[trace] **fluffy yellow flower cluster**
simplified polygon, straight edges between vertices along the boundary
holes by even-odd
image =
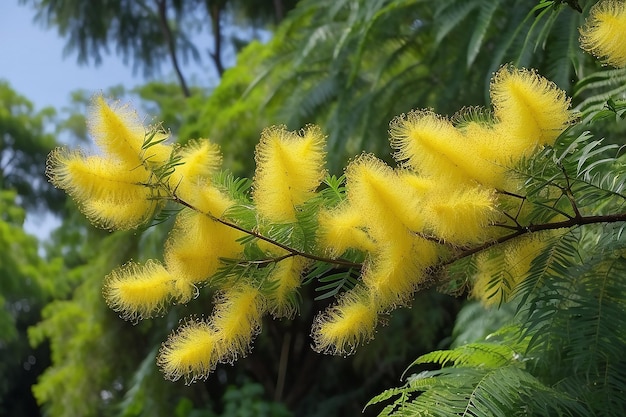
[[[514,185],[508,170],[541,146],[551,144],[570,122],[569,100],[555,85],[531,71],[504,67],[494,76],[491,86],[493,119],[475,117],[479,111],[471,109],[451,120],[429,111],[417,111],[397,118],[390,127],[391,141],[399,167],[393,169],[371,155],[364,155],[354,160],[346,170],[347,200],[340,206],[322,213],[320,243],[334,256],[341,256],[349,247],[368,252],[360,284],[357,288],[344,294],[338,304],[319,316],[313,330],[316,350],[348,354],[359,344],[373,336],[378,315],[406,302],[424,279],[426,270],[446,258],[448,247],[474,244],[496,238],[497,229],[486,227],[498,219],[498,205],[501,199],[495,191]],[[487,300],[492,297],[483,285],[478,287],[477,295]],[[522,264],[518,264],[518,274],[524,273]],[[524,255],[522,250],[510,256]]]
[[[115,109],[108,106],[102,98],[97,98],[94,102],[91,112],[94,116],[89,119],[89,131],[98,146],[102,149],[104,156],[85,156],[81,152],[58,149],[50,155],[47,170],[53,183],[64,190],[79,202],[81,210],[92,222],[106,228],[129,229],[136,227],[151,217],[157,208],[158,200],[153,198],[153,190],[149,187],[143,186],[151,181],[152,173],[151,169],[163,163],[168,157],[169,150],[159,143],[149,149],[143,149],[145,130],[137,115],[126,106]],[[155,131],[153,139],[158,143],[164,136],[163,132]]]
[[[626,39],[626,3],[622,0],[604,0],[597,3],[591,8],[590,13],[585,25],[580,31],[581,34],[580,41],[582,48],[592,53],[602,61],[609,65],[620,68],[626,66],[626,44],[623,39]]]
[[[145,223],[168,200],[183,206],[165,243],[163,262],[128,263],[106,276],[103,293],[109,305],[126,319],[137,320],[160,314],[167,304],[189,302],[203,285],[218,291],[212,315],[207,320],[188,320],[164,344],[157,361],[169,379],[205,379],[219,362],[231,362],[246,353],[265,316],[290,317],[297,311],[296,294],[304,274],[314,260],[341,263],[336,260],[354,249],[364,255],[360,283],[340,297],[336,304],[319,315],[312,328],[315,350],[345,354],[372,337],[379,315],[407,302],[425,277],[425,271],[445,259],[451,248],[481,243],[498,236],[489,225],[498,220],[499,195],[495,190],[515,185],[507,170],[539,147],[552,143],[570,121],[569,102],[561,90],[533,72],[504,66],[494,77],[491,87],[493,114],[471,109],[451,121],[430,111],[416,111],[397,118],[390,127],[391,141],[399,167],[392,168],[370,154],[357,157],[346,169],[346,196],[337,204],[326,204],[317,191],[325,176],[325,137],[317,127],[308,127],[299,132],[288,132],[283,126],[266,129],[256,150],[256,167],[251,196],[237,196],[215,179],[222,161],[218,147],[207,140],[193,140],[182,146],[166,144],[167,134],[156,128],[144,128],[136,113],[125,107],[110,107],[100,96],[95,99],[88,124],[102,155],[91,155],[60,149],[50,154],[47,172],[52,182],[73,196],[87,217],[102,227],[125,230]],[[293,225],[296,230],[306,207],[313,207],[318,232],[300,238],[302,245],[277,237],[276,225]],[[217,274],[225,259],[238,260],[258,272],[241,276]],[[233,214],[237,209],[253,215],[254,224]]]
[[[125,106],[111,108],[102,97],[96,97],[91,111],[89,126],[102,155],[86,155],[81,152],[57,149],[49,156],[47,172],[52,182],[72,196],[86,216],[99,226],[117,230],[135,228],[146,222],[168,200],[182,203],[185,208],[178,214],[173,229],[165,242],[164,263],[152,259],[143,264],[131,262],[110,273],[105,279],[103,293],[111,308],[130,320],[145,319],[161,313],[167,304],[187,302],[197,294],[199,285],[211,285],[219,294],[212,317],[205,321],[189,321],[170,337],[163,347],[158,361],[170,379],[184,377],[190,380],[207,376],[218,362],[228,362],[245,353],[254,335],[258,332],[263,314],[270,313],[277,317],[291,316],[296,311],[295,294],[308,263],[305,258],[292,256],[283,248],[263,239],[256,243],[267,257],[281,259],[265,269],[264,282],[235,278],[218,282],[211,281],[224,259],[242,259],[245,246],[240,242],[246,233],[219,220],[237,202],[211,180],[220,168],[221,158],[218,147],[207,140],[193,140],[182,146],[166,144],[167,134],[155,128],[144,128],[136,113]],[[264,131],[256,152],[257,168],[254,183],[253,201],[258,215],[257,228],[275,223],[296,222],[297,208],[313,196],[325,175],[324,137],[318,128],[310,127],[297,134],[276,126]]]

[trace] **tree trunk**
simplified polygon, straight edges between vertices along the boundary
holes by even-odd
[[[185,97],[190,97],[191,94],[181,70],[177,57],[175,40],[168,22],[167,15],[167,0],[157,0],[158,13],[160,26],[165,39],[167,43],[171,60],[182,90]]]

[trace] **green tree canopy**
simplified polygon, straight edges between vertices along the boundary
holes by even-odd
[[[163,63],[169,61],[178,79],[181,89],[186,97],[191,94],[182,66],[190,60],[198,62],[202,59],[204,44],[211,40],[204,33],[209,32],[212,40],[208,53],[219,76],[225,71],[223,45],[235,46],[241,41],[233,27],[242,31],[280,21],[295,2],[279,0],[271,2],[260,2],[236,0],[172,0],[136,1],[132,0],[108,1],[101,0],[85,2],[72,0],[21,0],[34,6],[37,20],[49,27],[55,27],[60,35],[67,38],[65,53],[77,53],[78,64],[101,63],[104,55],[113,50],[136,70],[142,70],[145,75],[158,73]]]
[[[61,193],[51,187],[41,169],[45,164],[46,156],[54,147],[56,143],[55,138],[49,131],[53,129],[55,111],[50,108],[35,112],[34,106],[30,101],[12,89],[6,81],[0,81],[0,189],[7,190],[15,190],[17,203],[28,209],[51,209],[58,212],[65,200]]]

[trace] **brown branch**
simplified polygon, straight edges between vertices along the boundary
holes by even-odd
[[[280,356],[277,379],[275,392],[274,395],[274,401],[279,402],[282,400],[283,393],[285,385],[286,375],[290,349],[291,339],[291,333],[287,332],[283,339]]]
[[[252,230],[247,229],[227,220],[213,216],[209,213],[204,212],[198,209],[186,201],[179,198],[173,193],[171,196],[172,201],[197,212],[207,216],[213,220],[226,226],[242,232],[248,235],[267,242],[287,251],[293,256],[300,256],[312,260],[341,266],[361,268],[362,264],[339,258],[338,259],[334,259],[313,254],[301,251],[279,242]]]
[[[223,6],[222,1],[215,1],[205,0],[206,8],[211,20],[211,26],[213,37],[213,51],[209,53],[213,61],[220,78],[221,78],[225,69],[222,60],[222,43],[221,18],[221,14]]]
[[[285,14],[283,1],[281,0],[273,0],[274,7],[275,23],[278,24],[283,20]]]
[[[575,216],[573,217],[577,218],[581,218],[582,216],[579,210],[575,200],[571,189],[571,185],[569,177],[564,167],[562,166],[561,165],[561,169],[564,175],[566,181],[567,187],[563,191],[568,199],[569,201]]]
[[[238,262],[238,265],[243,266],[254,265],[258,267],[263,267],[272,264],[277,263],[285,259],[297,256],[293,253],[289,253],[282,256],[275,257],[266,259],[256,260],[246,260]]]
[[[172,64],[182,90],[185,97],[190,97],[191,94],[181,70],[177,57],[175,40],[167,18],[167,0],[156,0],[158,10],[159,24],[164,37],[167,43],[169,53]]]
[[[501,237],[495,240],[486,242],[473,248],[465,250],[454,257],[444,262],[443,266],[448,265],[454,262],[482,251],[496,245],[500,244],[529,233],[550,230],[554,230],[592,224],[609,223],[623,222],[626,221],[626,213],[618,213],[620,214],[603,215],[587,216],[573,217],[560,222],[546,223],[526,226],[519,229],[515,232]]]
[[[454,256],[437,264],[432,266],[433,270],[443,268],[459,260],[526,234],[543,231],[574,227],[592,224],[624,222],[626,218],[626,213],[622,213],[603,215],[595,215],[585,216],[581,215],[576,206],[572,194],[572,203],[576,216],[570,216],[553,207],[552,209],[564,215],[568,219],[559,222],[535,224],[524,226],[515,221],[518,226],[514,232],[494,240],[488,241],[472,248],[464,248]],[[178,197],[175,190],[171,190],[169,186],[163,182],[162,178],[156,175],[159,186],[165,190],[168,198],[172,201],[203,215],[223,225],[241,232],[245,234],[267,242],[286,251],[289,254],[264,260],[248,261],[252,264],[264,265],[282,260],[293,256],[297,256],[341,267],[356,268],[361,269],[363,264],[340,258],[335,259],[321,256],[299,250],[254,231],[245,228],[235,223],[200,210],[188,202]],[[500,191],[505,194],[526,199],[524,197]]]
[[[472,255],[494,246],[524,235],[530,233],[549,230],[554,230],[592,224],[621,222],[626,221],[626,213],[619,213],[617,214],[571,217],[563,221],[551,223],[545,223],[520,227],[513,233],[506,235],[494,240],[486,242],[476,247],[465,249],[455,256],[442,262],[438,267],[444,267],[464,258]],[[171,197],[173,201],[178,203],[190,209],[203,214],[217,222],[272,244],[289,252],[290,256],[300,256],[309,259],[339,266],[355,268],[362,268],[362,264],[339,258],[335,259],[324,257],[301,251],[262,235],[254,231],[249,230],[229,221],[214,216],[208,213],[204,213],[192,205],[173,194]]]

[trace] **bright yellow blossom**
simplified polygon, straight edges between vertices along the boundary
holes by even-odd
[[[457,182],[465,182],[474,177],[471,172],[467,173],[466,160],[471,164],[472,160],[469,154],[471,150],[464,143],[462,135],[448,119],[429,111],[414,111],[396,118],[390,124],[390,139],[391,145],[396,151],[394,157],[399,162],[403,162],[410,168],[423,176],[437,178],[449,178]]]
[[[222,293],[216,304],[211,318],[207,321],[189,321],[171,334],[161,348],[157,362],[162,369],[167,379],[176,380],[183,376],[188,383],[200,379],[205,379],[218,363],[231,363],[239,357],[246,354],[253,337],[260,331],[261,319],[265,310],[263,298],[258,289],[245,284],[239,284]]]
[[[372,252],[376,250],[376,245],[365,229],[365,221],[362,214],[352,206],[348,204],[341,204],[340,206],[330,210],[324,210],[320,212],[319,216],[318,245],[328,251],[331,257],[339,257],[347,250],[351,248],[367,252]]]
[[[580,31],[581,35],[580,39],[581,47],[594,55],[604,62],[612,66],[620,68],[626,66],[626,2],[619,0],[602,0],[595,4],[591,9],[585,25]]]
[[[157,359],[157,363],[163,371],[165,378],[175,381],[184,376],[186,382],[190,383],[198,379],[206,379],[216,366],[219,358],[215,353],[220,341],[220,337],[212,327],[206,322],[193,320],[188,322],[171,335],[161,348]]]
[[[169,187],[175,193],[177,197],[182,199],[193,205],[198,195],[203,193],[203,189],[209,185],[212,176],[216,173],[220,166],[222,158],[218,146],[207,140],[192,140],[176,151],[176,156],[180,159],[174,168],[174,172],[167,178]]]
[[[458,245],[481,242],[490,232],[488,226],[494,220],[496,213],[496,196],[493,190],[482,188],[477,186],[461,188],[457,188],[454,184],[441,183],[439,187],[433,191],[429,200],[424,203],[423,214],[430,234],[446,242]]]
[[[211,325],[219,336],[220,343],[216,352],[220,362],[231,363],[240,356],[245,356],[253,338],[260,330],[262,317],[266,310],[266,301],[259,289],[242,282],[225,290],[216,301],[211,320]]]
[[[298,298],[296,293],[301,284],[302,277],[306,268],[310,263],[307,259],[296,256],[292,256],[278,262],[269,268],[273,268],[267,278],[267,282],[271,289],[267,295],[270,313],[276,318],[292,318],[298,310],[297,302]],[[283,254],[286,252],[280,249],[279,253]]]
[[[173,278],[159,262],[150,260],[143,265],[130,263],[111,272],[105,279],[103,294],[109,306],[115,311],[119,312],[124,318],[132,320],[148,318],[161,312],[171,295],[173,287]]]
[[[540,76],[535,71],[520,69],[509,66],[503,66],[493,77],[490,88],[491,98],[497,123],[502,124],[501,135],[502,145],[508,152],[513,160],[517,160],[534,152],[539,146],[552,145],[554,141],[569,124],[572,116],[569,110],[570,99],[555,84]]]
[[[378,319],[378,314],[367,292],[358,287],[343,294],[336,305],[330,307],[316,318],[312,331],[315,351],[321,352],[346,355],[354,352],[358,346],[370,340],[373,336]]]
[[[253,198],[258,211],[262,217],[270,221],[282,223],[296,222],[296,209],[313,196],[314,190],[318,187],[325,175],[324,165],[325,161],[325,138],[318,127],[310,126],[298,134],[287,130],[283,127],[275,127],[263,130],[260,143],[257,145],[255,158],[257,165],[254,178],[253,193]]]
[[[377,253],[373,254],[363,269],[361,279],[372,295],[373,308],[383,312],[388,311],[400,305],[404,305],[411,297],[417,287],[424,279],[424,270],[434,264],[438,258],[439,251],[436,243],[415,235],[405,230],[403,233],[394,233],[394,239],[381,243]]]
[[[151,217],[158,206],[158,200],[154,194],[153,189],[147,186],[152,174],[142,166],[130,166],[114,159],[98,156],[86,156],[79,152],[58,148],[48,156],[47,173],[51,182],[56,186],[64,190],[76,200],[81,211],[95,224],[102,227],[120,230],[135,228]]]
[[[217,222],[204,214],[189,210],[183,210],[178,216],[175,224],[166,243],[164,254],[166,268],[176,279],[176,288],[179,301],[186,302],[193,296],[195,284],[208,282],[215,273],[221,264],[221,258],[236,258],[241,255],[243,248],[237,240],[242,236],[241,232]]]
[[[146,130],[136,111],[127,105],[110,106],[101,95],[94,97],[87,121],[89,131],[98,146],[107,154],[117,158],[129,165],[134,166],[142,164],[142,146],[145,140]]]
[[[416,232],[421,231],[423,227],[423,220],[420,215],[421,195],[413,188],[407,186],[393,169],[372,155],[364,154],[352,162],[346,170],[346,185],[348,202],[360,213],[367,226],[381,228],[391,228],[390,223],[402,224],[406,229]]]

